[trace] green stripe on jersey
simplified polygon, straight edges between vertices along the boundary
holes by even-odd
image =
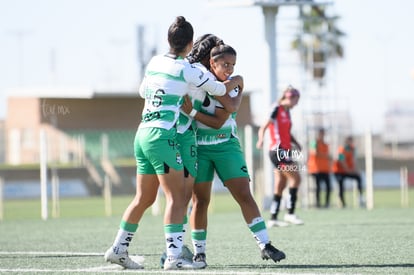
[[[159,96],[160,97],[162,101],[162,105],[170,105],[177,106],[182,104],[184,100],[183,100],[182,96],[180,96],[172,94],[158,94],[160,95],[155,95],[155,97]]]
[[[181,71],[179,76],[175,76],[170,74],[165,73],[156,71],[147,71],[146,75],[147,74],[149,76],[158,76],[163,78],[177,81],[186,82],[184,78],[184,73],[185,72]]]

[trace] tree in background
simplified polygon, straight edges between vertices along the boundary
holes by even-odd
[[[300,57],[306,71],[309,71],[312,75],[313,79],[317,81],[321,87],[324,85],[324,80],[326,73],[327,63],[329,59],[336,58],[342,58],[344,54],[344,50],[339,40],[346,34],[336,26],[339,16],[327,16],[325,12],[325,6],[300,6],[300,19],[302,23],[302,28],[295,38],[292,42],[292,48],[299,51]]]

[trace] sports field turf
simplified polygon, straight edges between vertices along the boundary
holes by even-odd
[[[228,195],[217,195],[212,206],[209,222],[207,258],[209,266],[205,270],[195,271],[166,272],[159,268],[159,259],[164,248],[162,216],[152,216],[150,210],[144,217],[130,248],[130,254],[138,254],[144,256],[144,271],[128,271],[104,262],[103,253],[111,245],[116,233],[121,214],[131,198],[127,197],[113,198],[113,215],[105,218],[102,198],[86,199],[62,199],[61,204],[61,218],[50,218],[46,222],[40,219],[40,205],[38,201],[5,201],[5,219],[0,224],[0,273],[15,274],[106,274],[121,273],[154,274],[303,274],[414,274],[414,225],[413,190],[410,190],[410,208],[400,208],[397,200],[389,199],[398,197],[398,192],[392,191],[376,193],[377,207],[373,210],[355,208],[339,209],[335,207],[323,210],[311,209],[298,209],[298,215],[305,220],[305,225],[270,229],[269,234],[274,245],[286,252],[287,258],[279,263],[264,261],[260,258],[260,252],[246,226],[236,205]],[[267,219],[268,213],[264,211],[263,216]],[[187,233],[186,243],[190,244]]]

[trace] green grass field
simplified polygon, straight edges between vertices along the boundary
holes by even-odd
[[[269,229],[269,235],[274,245],[286,252],[287,258],[278,264],[260,259],[260,253],[233,199],[227,195],[216,195],[212,204],[209,221],[207,260],[209,265],[206,269],[198,271],[168,272],[174,274],[356,274],[414,274],[414,190],[410,190],[410,207],[402,209],[399,205],[399,192],[391,190],[375,191],[376,209],[370,210],[349,207],[345,209],[332,208],[323,210],[298,208],[298,215],[305,220],[305,225]],[[143,271],[128,271],[104,262],[103,253],[111,245],[117,231],[121,214],[132,197],[115,197],[112,202],[113,212],[112,217],[105,217],[103,198],[73,199],[62,199],[60,206],[60,218],[50,218],[46,221],[40,220],[40,203],[36,200],[6,200],[4,204],[4,219],[0,224],[0,273],[15,274],[84,274],[121,273],[158,274],[167,273],[159,268],[159,259],[164,248],[162,216],[152,216],[150,210],[144,217],[130,248],[130,254],[139,254],[145,258]],[[267,219],[268,213],[264,212],[263,216]],[[187,235],[186,244],[190,243]]]

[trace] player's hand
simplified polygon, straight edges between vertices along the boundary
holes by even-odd
[[[232,76],[232,79],[237,79],[237,85],[239,88],[239,92],[242,92],[244,87],[244,81],[242,77],[243,76],[237,75],[236,76]]]
[[[191,110],[192,112],[193,107],[190,97],[187,95],[184,96],[184,101],[181,107],[181,108],[186,114],[190,114]]]

